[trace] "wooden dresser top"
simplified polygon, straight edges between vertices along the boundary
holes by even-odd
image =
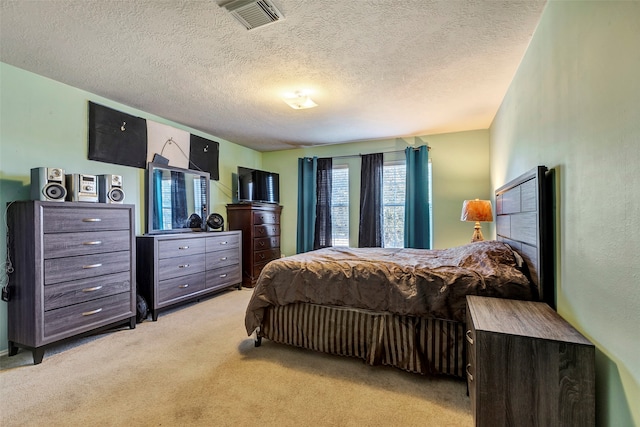
[[[482,331],[521,336],[588,345],[594,345],[574,328],[548,305],[542,302],[524,301],[496,298],[491,298],[475,296],[467,296],[467,307],[476,331]]]

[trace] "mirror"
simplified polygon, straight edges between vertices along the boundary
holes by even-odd
[[[189,232],[206,230],[206,223],[209,207],[209,186],[210,174],[206,172],[172,167],[157,163],[148,163],[146,185],[147,203],[147,234]]]

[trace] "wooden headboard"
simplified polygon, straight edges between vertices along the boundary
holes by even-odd
[[[539,299],[545,302],[555,309],[554,262],[553,252],[554,248],[553,213],[553,174],[544,166],[539,166],[514,179],[496,190],[496,228],[497,240],[507,243],[522,256],[525,261],[529,271],[531,279],[538,291]]]

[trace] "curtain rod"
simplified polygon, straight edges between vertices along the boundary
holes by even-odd
[[[330,158],[337,159],[346,158],[359,157],[363,156],[362,152],[357,154],[347,155],[337,156],[333,156]],[[394,153],[398,153],[403,152],[406,150],[404,149],[400,150],[398,150],[386,151],[382,152],[382,154]],[[431,147],[427,145],[427,150],[430,151]],[[413,147],[414,150],[418,150],[420,148],[418,147]],[[370,154],[374,154],[376,153],[372,153]]]

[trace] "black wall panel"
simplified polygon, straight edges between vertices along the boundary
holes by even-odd
[[[88,159],[93,160],[141,168],[146,168],[147,143],[147,133],[146,120],[93,103],[89,101],[89,146]]]
[[[145,119],[127,114],[89,101],[89,142],[88,159],[93,160],[145,169],[147,165],[147,123]],[[189,162],[188,168],[209,172],[211,179],[219,181],[219,143],[190,133]]]
[[[219,143],[191,134],[190,139],[190,168],[197,169],[210,173],[210,178],[214,180],[219,180]]]

